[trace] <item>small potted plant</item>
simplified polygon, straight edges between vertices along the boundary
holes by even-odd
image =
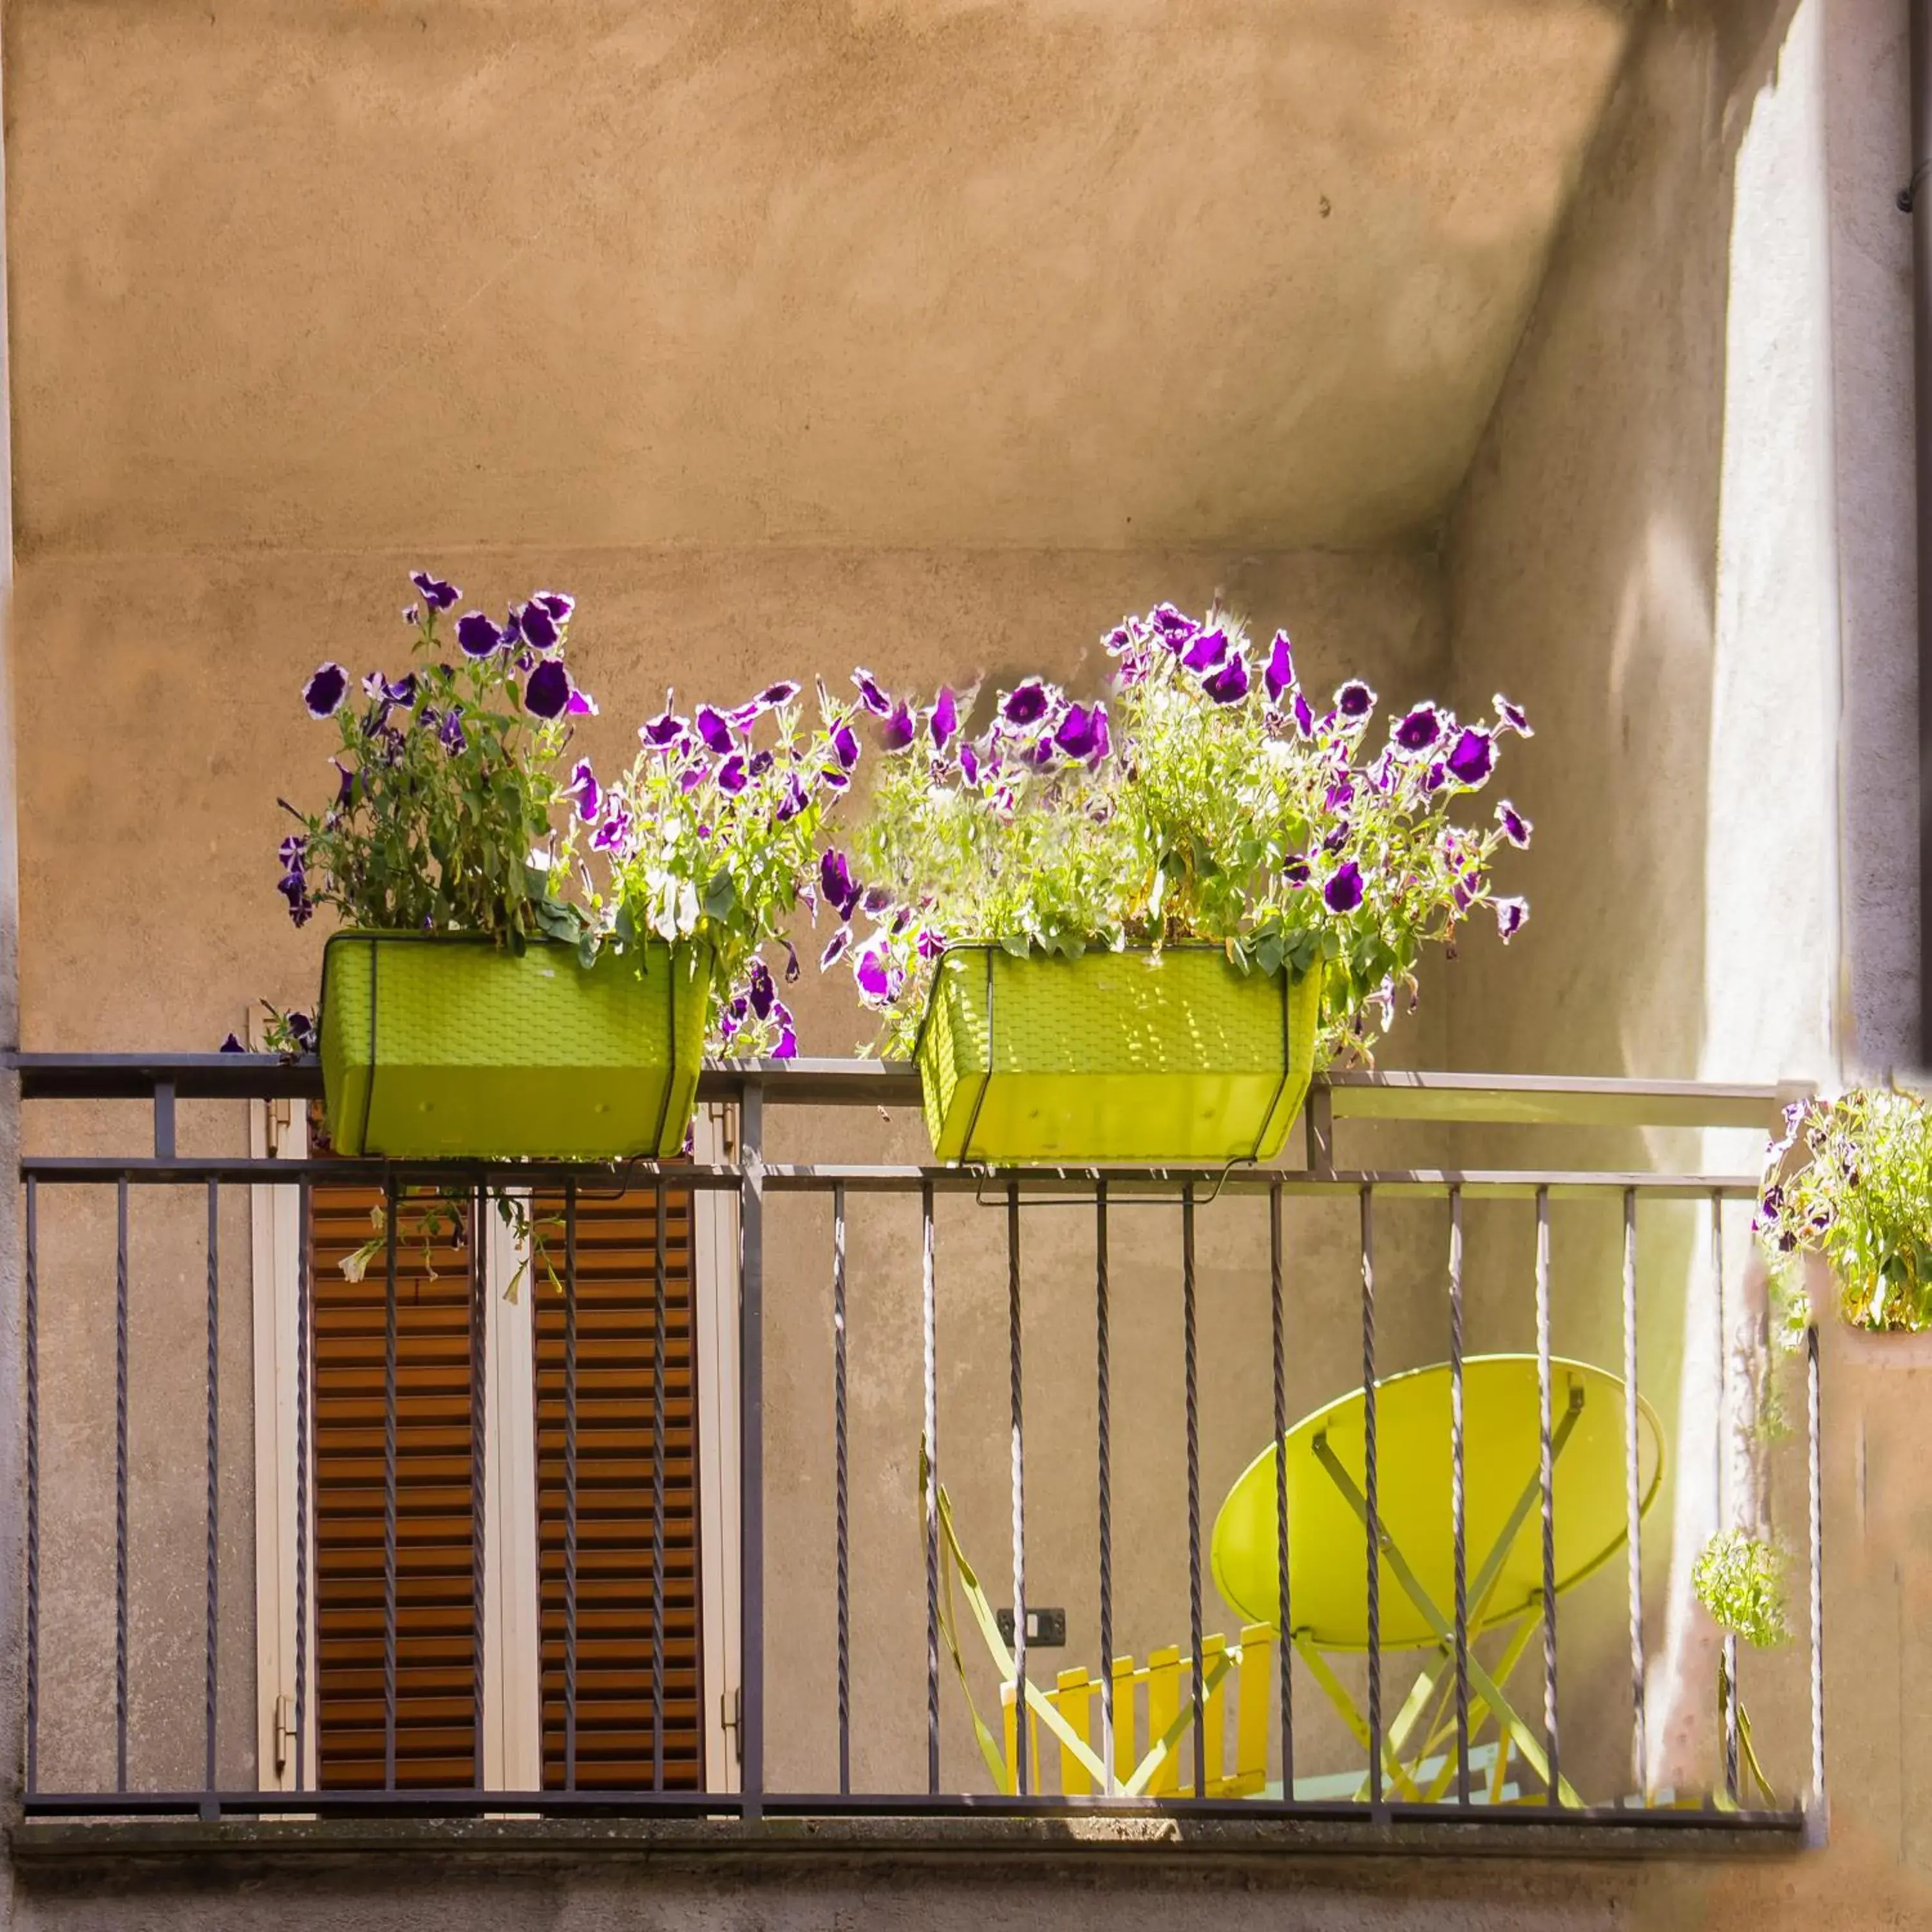
[[[572,598],[542,590],[496,620],[479,609],[450,620],[460,593],[449,583],[419,572],[405,618],[416,632],[416,664],[399,677],[374,671],[356,686],[339,663],[318,666],[303,694],[310,715],[338,728],[334,796],[282,843],[280,890],[298,926],[327,906],[344,922],[326,946],[319,1038],[331,1142],[339,1152],[420,1157],[668,1156],[685,1142],[706,1034],[740,1052],[794,1051],[790,1018],[762,955],[815,876],[816,841],[824,807],[845,788],[858,752],[844,710],[827,705],[820,729],[801,730],[794,684],[774,685],[742,706],[652,720],[632,772],[608,788],[571,748],[575,721],[596,710],[566,668]]]
[[[848,960],[864,1001],[884,1016],[886,1046],[917,1060],[932,1144],[940,1159],[998,1163],[1222,1162],[1274,1155],[1320,1062],[1366,1054],[1373,1031],[1387,1026],[1427,945],[1452,945],[1462,919],[1488,904],[1506,940],[1522,926],[1526,903],[1491,896],[1489,866],[1502,845],[1527,845],[1530,826],[1506,801],[1484,826],[1455,823],[1451,811],[1489,783],[1503,736],[1528,730],[1522,712],[1499,698],[1495,722],[1466,724],[1432,703],[1414,706],[1372,744],[1376,694],[1353,680],[1318,707],[1301,688],[1286,634],[1255,652],[1240,622],[1219,610],[1198,622],[1166,604],[1109,634],[1110,691],[1086,703],[1036,677],[998,693],[973,730],[975,696],[942,690],[927,707],[893,698],[862,670],[854,680],[889,754],[856,856],[826,852],[820,894],[841,922],[822,962]]]
[[[1841,1320],[1854,1337],[1888,1338],[1880,1346],[1895,1352],[1902,1338],[1932,1334],[1932,1112],[1919,1095],[1893,1088],[1858,1088],[1830,1100],[1814,1097],[1795,1102],[1784,1110],[1782,1130],[1768,1148],[1762,1196],[1754,1224],[1774,1281],[1789,1281],[1814,1259],[1828,1268]]]

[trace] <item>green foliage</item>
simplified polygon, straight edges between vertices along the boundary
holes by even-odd
[[[1718,1624],[1757,1648],[1768,1648],[1785,1642],[1790,1635],[1784,1608],[1784,1574],[1786,1566],[1783,1552],[1772,1542],[1735,1529],[1714,1534],[1696,1562],[1692,1573],[1693,1590]]]
[[[1796,1258],[1808,1250],[1825,1257],[1838,1285],[1843,1318],[1855,1327],[1914,1332],[1932,1326],[1932,1112],[1916,1094],[1891,1089],[1855,1089],[1832,1101],[1808,1100],[1786,1108],[1784,1132],[1768,1150],[1764,1188],[1754,1227],[1772,1259],[1773,1282],[1794,1294]]]

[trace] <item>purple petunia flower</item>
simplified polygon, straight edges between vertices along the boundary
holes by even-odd
[[[969,784],[977,784],[980,767],[979,754],[970,742],[962,743],[958,755],[962,773]]]
[[[1112,655],[1118,656],[1131,649],[1134,643],[1133,632],[1127,625],[1121,624],[1106,634],[1102,640],[1103,647]]]
[[[570,698],[570,686],[568,675],[561,662],[548,658],[538,664],[529,676],[524,692],[524,707],[532,716],[552,721],[563,714]]]
[[[331,716],[340,710],[347,690],[348,678],[346,670],[338,663],[325,662],[313,673],[303,692],[304,703],[311,716],[320,720]]]
[[[735,747],[730,726],[725,716],[711,705],[700,706],[694,715],[694,722],[698,734],[709,748],[720,757],[729,754]]]
[[[1496,812],[1496,817],[1505,838],[1514,846],[1526,849],[1529,845],[1532,827],[1531,823],[1520,815],[1510,802],[1506,800],[1498,803]]]
[[[1492,901],[1492,908],[1496,916],[1499,934],[1505,944],[1521,930],[1528,916],[1528,907],[1526,901],[1520,898],[1500,898]]]
[[[591,695],[572,685],[567,707],[568,714],[572,716],[600,716],[597,704]]]
[[[592,842],[592,849],[604,850],[620,849],[627,842],[632,825],[629,814],[621,807],[610,807],[607,801],[606,815],[593,834]]]
[[[891,714],[882,729],[880,742],[886,751],[901,751],[910,747],[916,735],[916,725],[910,704],[902,700]]]
[[[304,876],[298,871],[286,873],[278,883],[277,890],[286,898],[292,923],[298,928],[307,923],[313,914],[314,906],[308,895]]]
[[[1330,910],[1339,914],[1349,913],[1360,905],[1364,894],[1360,870],[1354,860],[1346,860],[1330,878],[1323,890],[1324,902]]]
[[[830,734],[830,742],[840,767],[848,772],[856,766],[860,756],[860,745],[857,736],[848,722],[842,719]]]
[[[1311,877],[1310,862],[1305,856],[1294,855],[1286,860],[1282,868],[1282,876],[1286,884],[1294,888],[1305,887],[1309,883]]]
[[[851,933],[849,926],[841,926],[822,952],[819,963],[821,970],[829,968],[843,956],[850,942]]]
[[[571,783],[565,790],[564,796],[574,801],[576,814],[580,823],[590,824],[596,818],[603,794],[590,760],[579,760],[572,772]]]
[[[1414,754],[1427,752],[1440,740],[1444,728],[1442,716],[1434,704],[1425,703],[1414,708],[1396,724],[1392,734],[1394,742],[1403,751]]]
[[[828,906],[836,911],[842,921],[849,921],[860,899],[860,892],[853,879],[847,856],[838,850],[829,849],[820,856],[819,873],[820,889]]]
[[[1150,614],[1149,621],[1168,650],[1177,652],[1198,632],[1199,626],[1168,602],[1161,604]]]
[[[421,606],[416,604],[404,607],[400,614],[405,622],[412,626],[418,626],[421,622]]]
[[[458,622],[456,632],[458,644],[464,653],[472,658],[481,659],[493,655],[504,641],[504,634],[483,611],[478,610],[466,613]]]
[[[868,916],[876,917],[884,914],[892,904],[892,893],[888,887],[876,885],[865,889],[862,900],[863,908]]]
[[[1499,734],[1506,730],[1512,730],[1526,738],[1534,736],[1523,710],[1498,692],[1493,696],[1492,703],[1499,719],[1495,730]]]
[[[1351,833],[1351,828],[1345,820],[1336,825],[1326,835],[1322,842],[1322,850],[1331,856],[1340,852],[1347,843]]]
[[[538,591],[532,595],[530,602],[542,609],[557,625],[560,626],[567,622],[574,613],[575,600],[570,594],[548,591]]]
[[[1273,640],[1270,657],[1264,670],[1264,685],[1270,703],[1281,704],[1284,694],[1294,685],[1294,677],[1290,641],[1286,632],[1277,631]]]
[[[882,1001],[890,998],[890,982],[884,946],[874,945],[868,946],[860,953],[855,968],[855,976],[862,993],[872,1000]]]
[[[800,687],[796,682],[781,680],[770,686],[760,693],[756,702],[764,710],[771,710],[789,702],[798,694]]]
[[[453,756],[462,753],[467,747],[467,737],[460,719],[460,706],[452,706],[443,716],[438,729],[438,738],[445,751]]]
[[[1250,676],[1246,659],[1238,654],[1230,656],[1221,668],[1203,681],[1202,692],[1218,704],[1226,705],[1238,702],[1246,696],[1250,687]]]
[[[938,751],[944,752],[958,730],[957,700],[950,688],[942,687],[930,714],[929,728],[933,743]]]
[[[1182,656],[1184,667],[1197,671],[1208,671],[1219,668],[1228,657],[1231,643],[1224,628],[1218,628],[1198,633]]]
[[[655,748],[662,750],[682,738],[688,728],[687,721],[667,710],[640,728],[640,740]]]
[[[855,670],[851,676],[864,706],[874,715],[881,717],[889,716],[893,709],[892,700],[868,670],[861,668]]]
[[[809,799],[796,772],[788,773],[785,794],[774,812],[775,821],[780,823],[788,822],[802,813],[808,807]]]
[[[353,770],[344,766],[338,760],[333,759],[330,761],[338,773],[339,782],[336,804],[338,808],[345,808],[352,802],[356,789],[357,775]]]
[[[1490,734],[1474,728],[1464,728],[1449,753],[1445,763],[1450,776],[1465,786],[1474,787],[1481,784],[1489,775],[1493,764],[1493,752]]]
[[[760,1021],[770,1018],[776,993],[770,972],[763,960],[754,956],[749,966],[746,993],[752,1011]]]
[[[411,573],[410,580],[421,594],[425,603],[434,610],[441,610],[451,608],[458,598],[460,592],[452,584],[436,578],[425,571],[419,570]]]
[[[520,634],[523,641],[539,652],[547,652],[556,647],[560,635],[558,623],[543,604],[534,600],[524,607],[519,615]]]
[[[1343,718],[1352,722],[1366,718],[1372,710],[1377,700],[1376,693],[1361,680],[1351,680],[1338,688],[1335,694],[1336,707]]]
[[[748,781],[746,761],[741,754],[734,752],[722,761],[716,775],[719,789],[728,795],[736,796],[744,790]]]
[[[1104,730],[1104,712],[1098,704],[1090,709],[1076,704],[1071,705],[1054,734],[1053,741],[1058,750],[1070,758],[1081,759],[1090,756],[1095,748],[1097,721]]]
[[[1312,737],[1315,726],[1313,714],[1304,693],[1298,688],[1294,692],[1292,709],[1298,734],[1304,741]]]
[[[1104,705],[1097,703],[1094,708],[1094,743],[1089,755],[1089,764],[1096,766],[1109,755],[1111,750],[1111,736],[1108,719]]]
[[[937,958],[944,950],[946,943],[940,935],[929,928],[922,928],[914,939],[915,950],[920,958],[928,961]]]
[[[1000,706],[1000,716],[1009,724],[1023,728],[1037,722],[1047,712],[1049,701],[1046,688],[1042,680],[1034,678],[1024,681],[1007,694]]]

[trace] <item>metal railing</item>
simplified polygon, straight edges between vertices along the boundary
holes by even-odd
[[[1250,1816],[1647,1821],[1789,1828],[1822,1814],[1824,1794],[1821,1444],[1818,1336],[1802,1350],[1807,1779],[1788,1802],[1750,1804],[1740,1784],[1738,1655],[1724,1638],[1720,1766],[1699,1804],[1650,1792],[1637,1352],[1640,1208],[1693,1203],[1708,1217],[1720,1388],[1731,1341],[1725,1329],[1724,1212],[1755,1196],[1751,1175],[1580,1167],[1346,1167],[1337,1164],[1336,1124],[1762,1128],[1784,1096],[1770,1088],[1430,1074],[1348,1074],[1316,1083],[1299,1168],[993,1172],[766,1158],[767,1114],[778,1108],[909,1106],[917,1082],[905,1066],[861,1062],[726,1063],[709,1068],[700,1088],[735,1110],[735,1159],[662,1168],[568,1163],[431,1163],[185,1154],[177,1136],[180,1103],[308,1101],[320,1097],[314,1063],[265,1055],[14,1055],[31,1144],[40,1101],[142,1101],[152,1112],[152,1149],[141,1152],[28,1152],[20,1162],[24,1192],[27,1622],[25,1808],[32,1816],[660,1812],[755,1821],[764,1814],[1161,1811]],[[471,1785],[413,1788],[398,1784],[397,1245],[399,1194],[434,1183],[466,1190],[561,1188],[567,1204],[562,1274],[566,1740],[562,1782],[542,1789],[487,1789],[482,1769],[485,1401],[481,1316],[472,1318],[476,1776]],[[1287,1436],[1292,1352],[1286,1215],[1297,1203],[1352,1199],[1358,1205],[1360,1389],[1365,1457],[1358,1485],[1317,1438],[1360,1525],[1365,1592],[1359,1791],[1298,1796],[1310,1719],[1297,1707],[1298,1660],[1327,1688],[1330,1667],[1302,1648],[1292,1601],[1286,1457],[1274,1457],[1275,1568],[1280,1598],[1255,1655],[1276,1648],[1260,1786],[1232,1796],[1204,1625],[1199,1217],[1218,1202],[1265,1210],[1268,1378],[1274,1442]],[[947,1773],[952,1639],[943,1481],[937,1224],[940,1202],[967,1196],[1004,1222],[1013,1672],[1028,1681],[1027,1366],[1022,1344],[1028,1211],[1071,1210],[1091,1227],[1098,1784],[1063,1771],[1061,1790],[1041,1790],[1032,1716],[1010,1720],[1010,1790]],[[653,1374],[650,1785],[586,1789],[575,1776],[578,1670],[576,1199],[616,1177],[655,1202],[658,1238]],[[292,1789],[227,1789],[220,1774],[223,1571],[222,1204],[237,1189],[293,1190],[298,1200]],[[198,1789],[147,1789],[130,1775],[130,1201],[148,1190],[205,1195],[203,1777]],[[381,1190],[389,1209],[383,1342],[382,1779],[376,1788],[315,1788],[310,1747],[317,1664],[309,1655],[314,1585],[316,1298],[310,1280],[309,1200],[317,1184],[359,1183]],[[665,1780],[664,1225],[667,1192],[718,1196],[735,1206],[737,1708],[735,1777],[671,1790]],[[921,1790],[869,1789],[854,1780],[848,1216],[872,1196],[916,1204],[919,1253],[925,1774]],[[50,1395],[41,1368],[44,1202],[51,1190],[112,1190],[114,1232],[112,1779],[101,1789],[43,1786],[44,1532],[58,1495],[42,1451]],[[1621,1212],[1620,1334],[1630,1783],[1642,1796],[1586,1800],[1570,1789],[1572,1730],[1561,1726],[1556,1469],[1569,1426],[1552,1353],[1552,1202],[1606,1202]],[[767,1777],[765,1314],[767,1204],[798,1196],[824,1203],[831,1238],[823,1262],[804,1265],[829,1291],[835,1790],[780,1790]],[[1178,1214],[1188,1646],[1178,1742],[1160,1778],[1114,1775],[1132,1711],[1118,1708],[1112,1228],[1124,1210],[1151,1203]],[[1477,1649],[1478,1616],[1506,1550],[1474,1551],[1466,1523],[1466,1210],[1491,1200],[1528,1203],[1533,1216],[1536,1468],[1505,1538],[1534,1516],[1540,1588],[1526,1612],[1542,1645],[1540,1724],[1496,1748],[1511,1772],[1514,1806],[1485,1803],[1472,1738],[1505,1704]],[[1443,1766],[1427,1796],[1390,1716],[1383,1615],[1392,1589],[1418,1603],[1424,1591],[1385,1527],[1378,1402],[1388,1370],[1378,1342],[1378,1214],[1401,1201],[1444,1204],[1453,1610],[1438,1615]]]

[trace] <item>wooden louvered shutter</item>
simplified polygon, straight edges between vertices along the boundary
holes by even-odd
[[[580,1190],[576,1203],[576,1785],[580,1788],[650,1788],[654,1774],[652,1613],[657,1212],[655,1194],[647,1187],[614,1196]],[[691,1197],[668,1192],[664,1201],[663,1781],[665,1789],[699,1790],[704,1784]],[[535,1307],[543,1758],[546,1789],[566,1784],[566,1320],[564,1297],[548,1280],[539,1280]],[[563,1201],[554,1193],[538,1200],[558,1274],[563,1274]]]
[[[577,1784],[582,1788],[649,1788],[653,1780],[652,1654],[656,1204],[646,1188],[616,1196],[582,1192],[577,1204]],[[399,1787],[468,1786],[476,1778],[476,1627],[471,1415],[474,1301],[469,1253],[443,1244],[430,1253],[404,1237],[397,1246],[397,1783]],[[370,1238],[378,1191],[363,1186],[320,1185],[313,1189],[318,1776],[323,1789],[380,1787],[384,1784],[384,1389],[386,1265],[380,1256],[359,1284],[342,1276],[340,1261]],[[674,1193],[665,1198],[663,1782],[670,1789],[699,1789],[704,1784],[691,1202]],[[493,1468],[491,1480],[515,1484],[536,1512],[543,1778],[547,1789],[565,1785],[565,1316],[562,1295],[538,1266],[520,1291],[533,1297],[536,1470]],[[536,1201],[558,1276],[564,1273],[562,1198]]]
[[[397,1248],[397,1785],[405,1787],[470,1786],[476,1774],[476,1634],[471,1406],[472,1297],[469,1254],[445,1244],[425,1257],[422,1242],[400,1240]],[[359,1284],[343,1276],[340,1261],[370,1237],[376,1189],[327,1184],[313,1190],[316,1438],[315,1454],[320,1782],[325,1790],[384,1785],[385,1390],[386,1263],[379,1258]]]

